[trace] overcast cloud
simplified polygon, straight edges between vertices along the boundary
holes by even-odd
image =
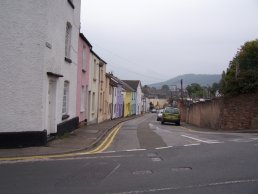
[[[246,41],[253,40],[258,38],[258,0],[81,0],[81,30],[93,46],[93,50],[108,63],[108,71],[112,71],[115,75],[121,79],[140,79],[143,84],[147,84],[165,81],[178,75],[187,73],[206,74],[221,74],[228,66],[229,62],[233,57],[237,51]]]

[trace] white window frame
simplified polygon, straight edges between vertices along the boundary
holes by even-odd
[[[96,81],[97,75],[97,63],[96,59],[94,59],[94,63],[93,72],[94,70],[93,75],[93,81]]]
[[[96,101],[95,96],[95,92],[93,92],[92,95],[92,110],[94,113],[95,109],[95,99]]]
[[[68,22],[66,23],[66,27],[65,42],[65,57],[70,59],[71,55],[71,46],[72,30],[72,25]]]
[[[68,111],[69,99],[69,82],[67,81],[64,82],[63,98],[62,111],[62,115],[68,115]]]
[[[86,62],[87,58],[86,53],[86,48],[83,44],[83,48],[82,53],[83,51],[82,56],[82,70],[85,71],[86,71],[86,66],[87,60]]]
[[[81,101],[80,108],[80,112],[84,112],[85,110],[85,86],[82,86],[81,89]]]

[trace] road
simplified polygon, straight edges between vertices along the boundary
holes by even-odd
[[[103,153],[54,159],[0,162],[0,194],[31,193],[91,193],[125,194],[144,193],[195,193],[199,194],[214,193],[224,193],[228,194],[232,193],[258,193],[258,134],[240,133],[223,133],[199,131],[194,131],[183,126],[176,126],[171,124],[163,125],[156,121],[156,114],[148,114],[136,119],[125,122],[122,126],[111,144]]]

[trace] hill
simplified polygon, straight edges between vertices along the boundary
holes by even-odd
[[[149,87],[154,87],[158,89],[160,89],[163,85],[167,85],[169,86],[173,85],[177,85],[177,87],[181,87],[180,85],[180,81],[182,78],[183,82],[183,86],[184,88],[188,85],[189,85],[193,83],[197,83],[201,85],[202,86],[212,86],[212,84],[216,82],[217,84],[220,80],[222,75],[218,74],[183,74],[185,75],[180,75],[164,82],[154,83],[155,84],[150,84]]]

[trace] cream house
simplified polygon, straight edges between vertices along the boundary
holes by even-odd
[[[106,66],[106,62],[99,57],[92,49],[91,52],[90,72],[89,79],[89,91],[88,98],[89,102],[88,103],[88,124],[97,123],[101,122],[104,120],[104,116],[103,116],[105,109],[104,110],[105,90],[105,80]]]

